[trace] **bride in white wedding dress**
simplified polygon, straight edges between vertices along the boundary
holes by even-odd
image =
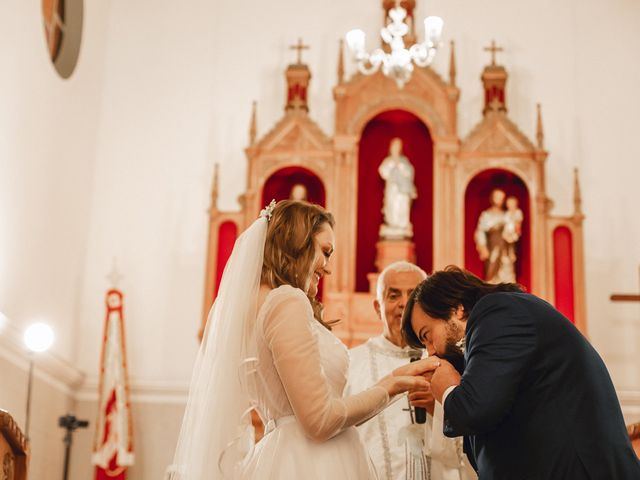
[[[298,201],[284,201],[266,208],[261,215],[239,238],[224,273],[218,297],[212,309],[194,370],[187,407],[176,451],[172,480],[238,479],[369,479],[377,476],[355,427],[381,411],[398,395],[409,390],[427,387],[427,381],[420,375],[437,367],[437,360],[425,359],[400,368],[362,393],[343,398],[349,359],[346,349],[322,319],[321,306],[315,298],[320,277],[331,273],[331,259],[334,248],[333,217],[321,207]],[[257,411],[265,425],[265,436],[254,446],[250,414],[252,408]]]

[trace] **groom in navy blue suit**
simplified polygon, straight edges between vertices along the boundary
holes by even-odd
[[[548,303],[533,295],[524,293],[518,284],[492,285],[457,267],[448,267],[433,274],[415,289],[406,307],[403,322],[403,333],[409,345],[426,348],[443,359],[464,356],[464,370],[461,375],[450,363],[443,360],[431,379],[431,387],[435,398],[443,404],[445,415],[444,434],[449,437],[464,436],[466,452],[482,480],[571,480],[592,479],[613,480],[640,479],[640,462],[631,447],[616,393],[608,372],[600,356],[570,321]]]

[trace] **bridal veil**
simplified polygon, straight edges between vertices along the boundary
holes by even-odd
[[[264,247],[270,211],[268,207],[261,215],[238,239],[224,271],[217,297],[210,312],[191,380],[188,400],[177,446],[170,480],[193,480],[233,478],[243,459],[249,455],[253,446],[254,436],[250,413],[252,408],[252,375],[257,361],[255,355],[254,325],[257,313],[257,302],[263,261]]]

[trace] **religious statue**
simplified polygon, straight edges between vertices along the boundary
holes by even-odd
[[[475,244],[480,258],[485,264],[484,279],[491,283],[516,282],[515,266],[517,258],[516,253],[516,244],[520,238],[522,231],[523,213],[519,207],[517,198],[513,196],[506,198],[506,212],[505,208],[505,192],[500,189],[493,189],[490,198],[491,206],[482,212],[479,218],[475,234]]]
[[[517,258],[516,253],[516,244],[520,237],[522,232],[523,212],[519,207],[519,203],[517,197],[513,196],[506,197],[505,226],[503,232],[503,237],[507,244],[507,253],[514,264]]]
[[[389,154],[381,163],[379,169],[380,176],[385,180],[384,201],[382,210],[384,217],[383,224],[380,229],[380,237],[386,239],[404,239],[413,237],[413,229],[410,220],[411,203],[417,197],[416,188],[414,184],[414,169],[407,157],[403,155],[402,149],[403,145],[401,138],[393,138],[390,143]]]
[[[308,201],[308,195],[306,185],[298,183],[293,186],[290,193],[290,199],[293,200]]]

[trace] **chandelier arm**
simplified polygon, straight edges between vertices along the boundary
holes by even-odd
[[[374,73],[379,69],[382,62],[376,60],[376,58],[371,58],[374,56],[368,56],[359,60],[357,65],[360,72],[365,75],[370,75]]]

